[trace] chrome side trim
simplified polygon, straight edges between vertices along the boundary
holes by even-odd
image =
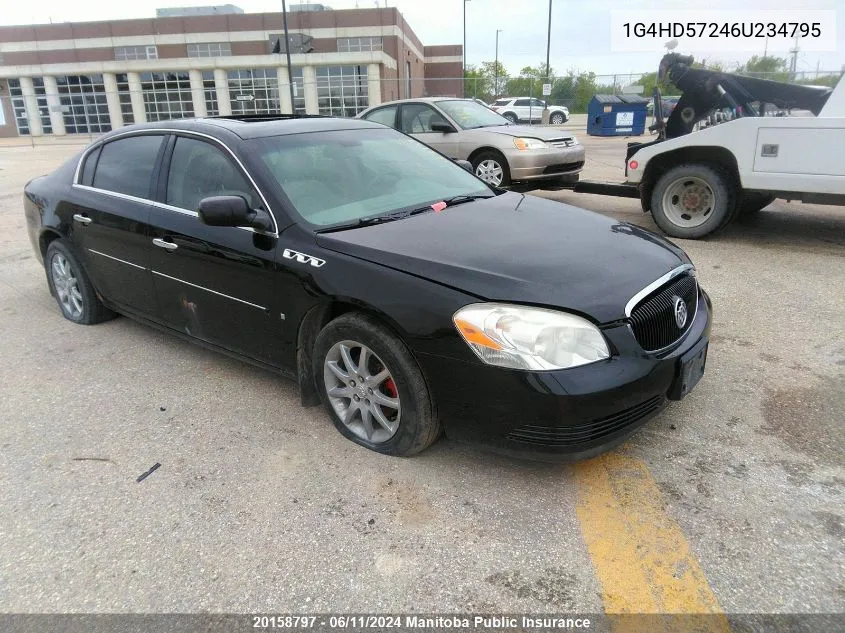
[[[117,192],[101,189],[87,185],[73,184],[72,187],[75,188],[98,193],[143,204],[197,218],[199,213],[169,205],[155,201]],[[251,227],[230,227],[237,229],[262,235],[278,237],[277,233],[257,230]]]
[[[225,150],[238,165],[260,197],[273,222],[274,228],[272,232],[265,232],[255,231],[248,227],[237,227],[250,231],[278,236],[278,223],[273,212],[264,195],[249,172],[234,152],[223,142],[219,139],[210,135],[199,132],[189,130],[165,128],[152,128],[144,130],[135,130],[112,135],[105,139],[100,139],[83,152],[77,164],[72,183],[72,187],[81,187],[95,191],[112,194],[116,193],[78,184],[81,172],[81,167],[88,155],[95,149],[113,140],[130,136],[159,134],[163,136],[170,134],[179,134],[207,139]],[[161,204],[151,200],[134,198],[130,196],[130,199],[137,200],[156,206]],[[162,205],[167,209],[174,210],[168,205]],[[191,213],[194,213],[186,210],[179,210]]]
[[[625,307],[625,316],[630,317],[633,310],[640,301],[658,288],[676,277],[695,269],[692,264],[683,264],[664,275],[647,286],[634,295],[627,303]]]
[[[143,270],[148,270],[144,267],[133,263],[107,254],[90,248],[89,247],[88,251],[96,254],[127,265]]]
[[[157,271],[152,270],[152,274],[160,276],[207,292],[229,299],[266,311],[266,307],[243,300],[208,288],[179,279]]]

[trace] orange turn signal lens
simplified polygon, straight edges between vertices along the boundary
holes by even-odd
[[[501,350],[502,346],[489,338],[486,334],[470,323],[461,319],[455,319],[454,322],[459,331],[468,343],[472,343],[478,345],[495,350]]]

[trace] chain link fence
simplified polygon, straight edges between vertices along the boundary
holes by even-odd
[[[318,114],[330,116],[353,117],[372,104],[399,99],[434,96],[476,99],[489,105],[499,98],[535,98],[551,105],[566,106],[572,114],[586,112],[587,105],[594,95],[639,92],[649,98],[654,81],[654,74],[632,73],[605,75],[574,73],[548,79],[527,77],[409,78],[370,80],[364,76],[330,78],[311,84],[295,78],[291,100],[289,84],[275,82],[272,72],[260,82],[242,82],[222,88],[209,81],[197,86],[178,76],[173,82],[134,92],[126,89],[108,93],[101,84],[82,85],[59,94],[48,94],[42,84],[35,81],[32,89],[25,92],[20,83],[10,80],[8,93],[0,95],[0,139],[13,138],[33,144],[66,138],[68,142],[90,140],[101,134],[132,123],[170,120],[182,118],[235,114],[290,114],[292,109],[298,114]],[[810,85],[836,86],[843,72],[815,72],[759,74],[753,76]],[[664,88],[664,96],[671,96],[673,90]],[[541,116],[541,107],[532,120]]]

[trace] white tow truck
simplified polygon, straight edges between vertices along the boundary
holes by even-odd
[[[656,224],[668,235],[681,238],[700,238],[721,229],[742,213],[756,213],[777,198],[820,204],[845,205],[845,78],[834,89],[783,83],[692,67],[692,57],[669,53],[661,61],[659,78],[669,77],[683,94],[667,120],[663,120],[659,90],[654,93],[656,141],[628,144],[625,183],[615,184],[581,180],[574,191],[639,198],[644,212],[651,212]],[[722,123],[698,129],[714,111],[729,109],[735,117]],[[804,110],[807,116],[765,116],[768,107],[784,110]]]

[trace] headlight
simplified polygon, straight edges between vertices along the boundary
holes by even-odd
[[[540,139],[515,137],[513,141],[516,148],[520,150],[541,149],[546,148],[546,143]]]
[[[609,358],[609,350],[603,335],[594,325],[582,318],[572,314],[546,309],[494,303],[478,303],[463,307],[454,314],[453,321],[460,334],[481,360],[490,365],[527,370],[547,370],[571,368]]]

